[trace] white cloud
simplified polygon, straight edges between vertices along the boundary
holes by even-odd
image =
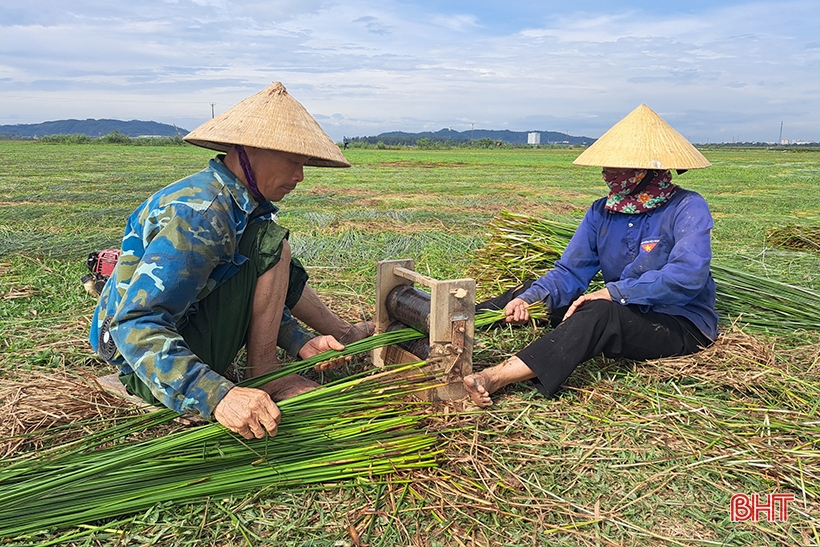
[[[456,32],[466,32],[481,27],[478,23],[476,16],[467,14],[457,14],[453,15],[436,15],[431,18],[432,23]]]
[[[392,34],[392,28],[389,26],[382,23],[378,18],[371,16],[364,16],[354,20],[353,23],[358,23],[362,25],[368,33],[379,35],[388,35]]]

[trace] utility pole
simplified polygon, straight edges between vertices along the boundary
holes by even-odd
[[[471,124],[471,147],[473,143],[473,141],[474,125],[476,124],[472,123]]]
[[[781,121],[780,128],[780,132],[779,136],[778,145],[781,145],[783,141],[782,135],[783,133],[783,121]]]
[[[214,117],[214,109],[215,103],[211,102],[213,103],[210,103],[212,112],[212,120]]]

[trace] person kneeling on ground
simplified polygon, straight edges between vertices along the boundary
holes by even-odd
[[[159,190],[134,211],[127,221],[120,259],[102,292],[91,324],[90,343],[99,356],[120,368],[120,379],[129,392],[153,404],[161,404],[175,411],[215,420],[248,439],[276,433],[281,413],[274,402],[301,393],[317,385],[295,374],[269,383],[259,389],[237,386],[225,376],[241,347],[247,347],[247,377],[257,376],[277,369],[277,345],[302,360],[370,335],[372,323],[349,324],[331,312],[307,284],[308,277],[298,260],[291,257],[287,230],[275,223],[276,203],[303,181],[303,166],[350,167],[348,160],[305,109],[277,82],[189,133],[184,140],[199,146],[227,153],[212,159],[206,169]],[[305,330],[294,316],[324,335],[318,337]]]
[[[524,323],[529,320],[528,305],[538,301],[546,302],[554,329],[502,363],[463,378],[464,386],[473,401],[482,408],[492,405],[492,393],[510,384],[531,379],[544,396],[553,396],[578,365],[600,354],[608,357],[644,360],[694,353],[711,344],[717,336],[716,289],[710,270],[711,253],[710,236],[713,223],[706,200],[696,192],[685,190],[672,183],[671,169],[679,172],[711,165],[695,148],[650,109],[643,104],[607,132],[575,160],[575,164],[603,167],[603,177],[610,190],[608,197],[597,200],[591,206],[553,269],[534,282],[476,306],[480,309],[503,309],[508,323]],[[583,294],[598,271],[603,275],[606,288]]]

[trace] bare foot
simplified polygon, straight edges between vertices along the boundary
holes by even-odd
[[[375,323],[368,321],[363,321],[355,324],[351,324],[348,330],[336,339],[343,344],[349,344],[360,340],[370,336],[375,332]]]
[[[269,393],[273,401],[278,402],[295,396],[319,387],[319,384],[313,381],[296,374],[292,374],[270,382],[264,386],[264,390]]]
[[[491,406],[493,402],[490,396],[490,393],[485,386],[487,380],[481,372],[463,377],[463,384],[465,389],[468,393],[475,404],[480,407],[485,408]]]

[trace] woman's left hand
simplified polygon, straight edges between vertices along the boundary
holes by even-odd
[[[611,301],[612,299],[607,287],[593,292],[582,295],[574,301],[568,309],[563,318],[564,321],[571,316],[576,310],[586,302],[599,299]]]

